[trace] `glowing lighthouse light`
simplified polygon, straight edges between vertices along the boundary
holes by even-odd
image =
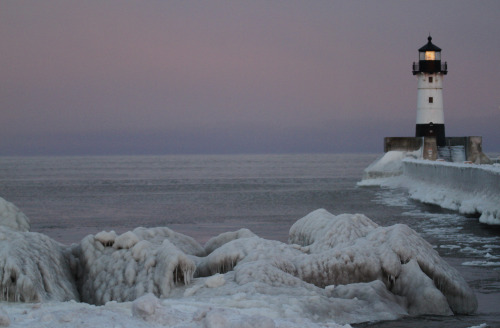
[[[435,51],[426,51],[425,54],[425,60],[435,60]]]
[[[416,129],[416,137],[434,136],[438,146],[445,146],[445,134],[442,89],[443,76],[447,74],[447,63],[441,64],[441,49],[431,42],[432,38],[429,35],[427,44],[419,49],[419,64],[413,63],[413,75],[417,75],[418,81],[417,110]]]

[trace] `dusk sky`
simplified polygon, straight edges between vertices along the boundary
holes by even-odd
[[[128,1],[120,0],[44,1],[2,0],[0,4],[0,155],[170,154],[189,153],[283,153],[382,152],[384,136],[414,136],[418,82],[411,72],[411,64],[418,59],[418,49],[425,44],[430,32],[434,43],[442,49],[442,60],[448,63],[448,75],[444,78],[443,92],[446,132],[447,136],[482,135],[485,152],[500,152],[500,1],[319,1]]]

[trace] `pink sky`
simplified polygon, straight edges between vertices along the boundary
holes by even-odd
[[[442,60],[448,62],[449,74],[445,77],[443,94],[447,136],[482,135],[485,151],[500,151],[500,2],[496,1],[315,1],[89,1],[17,1],[0,1],[0,110],[0,155],[224,153],[346,152],[382,152],[384,136],[413,136],[415,123],[417,84],[411,72],[411,63],[417,60],[417,50],[426,43],[430,31],[435,44],[442,48]]]

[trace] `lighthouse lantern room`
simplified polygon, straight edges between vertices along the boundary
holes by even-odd
[[[418,79],[417,115],[416,122],[416,137],[436,137],[436,142],[439,147],[445,146],[446,143],[445,134],[442,89],[443,76],[447,74],[447,63],[441,63],[441,49],[432,43],[432,37],[429,35],[427,44],[419,49],[419,60],[418,64],[413,62],[413,73]]]

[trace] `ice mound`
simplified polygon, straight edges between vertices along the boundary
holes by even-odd
[[[378,320],[393,320],[409,315],[445,315],[473,313],[477,307],[475,295],[458,272],[441,259],[433,248],[414,231],[405,225],[381,227],[362,214],[334,215],[320,208],[297,221],[290,229],[288,244],[277,241],[262,239],[246,229],[224,233],[208,241],[204,248],[193,239],[166,228],[139,228],[119,235],[112,231],[87,236],[79,243],[66,248],[41,234],[15,231],[6,227],[0,227],[0,300],[15,301],[56,301],[77,300],[101,306],[73,302],[44,304],[31,308],[30,324],[21,310],[12,312],[9,307],[9,320],[30,325],[38,319],[49,325],[76,322],[92,325],[102,316],[125,327],[174,326],[205,327],[327,327]]]
[[[28,218],[13,204],[0,197],[0,226],[4,226],[19,231],[30,231],[30,222]]]
[[[319,209],[311,213],[299,220],[290,228],[289,237],[289,243],[306,246],[316,253],[322,251],[330,249],[338,245],[348,243],[365,236],[374,229],[378,227],[378,225],[362,214],[343,214],[335,216],[323,209]]]
[[[248,229],[241,229],[234,232],[226,232],[219,235],[208,240],[205,245],[205,250],[207,254],[209,254],[221,246],[233,240],[241,238],[246,238],[255,237],[256,235]]]
[[[55,301],[78,300],[79,298],[71,268],[74,264],[62,245],[42,234],[29,232],[21,232],[0,226],[0,301],[21,302]]]
[[[414,152],[402,151],[389,151],[369,165],[363,172],[363,179],[362,183],[369,184],[370,180],[395,176],[401,175],[403,172],[403,158],[410,157],[419,158],[421,151],[419,150]]]
[[[301,263],[298,271],[301,278],[318,286],[337,284],[347,284],[377,280],[384,282],[389,290],[396,295],[407,297],[409,314],[451,314],[448,305],[454,313],[466,314],[473,313],[477,307],[477,301],[473,292],[457,271],[442,260],[432,246],[406,225],[396,225],[388,227],[378,227],[366,217],[362,215],[345,215],[334,216],[324,210],[320,209],[297,221],[290,229],[290,240],[310,249],[311,255]],[[322,229],[311,229],[317,219]],[[441,299],[444,294],[448,304]],[[339,238],[332,237],[336,234],[343,237]],[[420,310],[426,303],[427,307]]]
[[[299,290],[302,295],[316,295],[316,299],[302,309],[302,316],[310,318],[323,318],[334,317],[337,322],[353,323],[362,318],[370,320],[369,315],[361,314],[361,308],[374,310],[378,320],[398,318],[403,314],[419,315],[427,314],[450,315],[454,313],[466,314],[473,313],[477,307],[475,295],[457,271],[442,260],[434,249],[414,231],[405,225],[397,225],[389,227],[379,227],[365,216],[344,214],[336,217],[324,210],[317,210],[296,222],[290,229],[290,245],[254,237],[238,238],[224,244],[197,262],[197,273],[201,276],[208,276],[218,273],[226,274],[226,283],[222,289],[234,283],[233,289],[252,286],[262,294],[273,293],[280,289],[289,294],[291,289]]]
[[[79,266],[77,279],[82,301],[94,304],[103,304],[109,301],[131,301],[148,293],[153,293],[160,297],[168,297],[170,290],[178,283],[186,284],[190,282],[196,269],[195,262],[190,258],[196,255],[204,255],[204,249],[190,237],[175,232],[167,228],[138,228],[118,236],[113,232],[103,232],[85,237],[79,245],[74,247],[72,252],[79,261]]]

